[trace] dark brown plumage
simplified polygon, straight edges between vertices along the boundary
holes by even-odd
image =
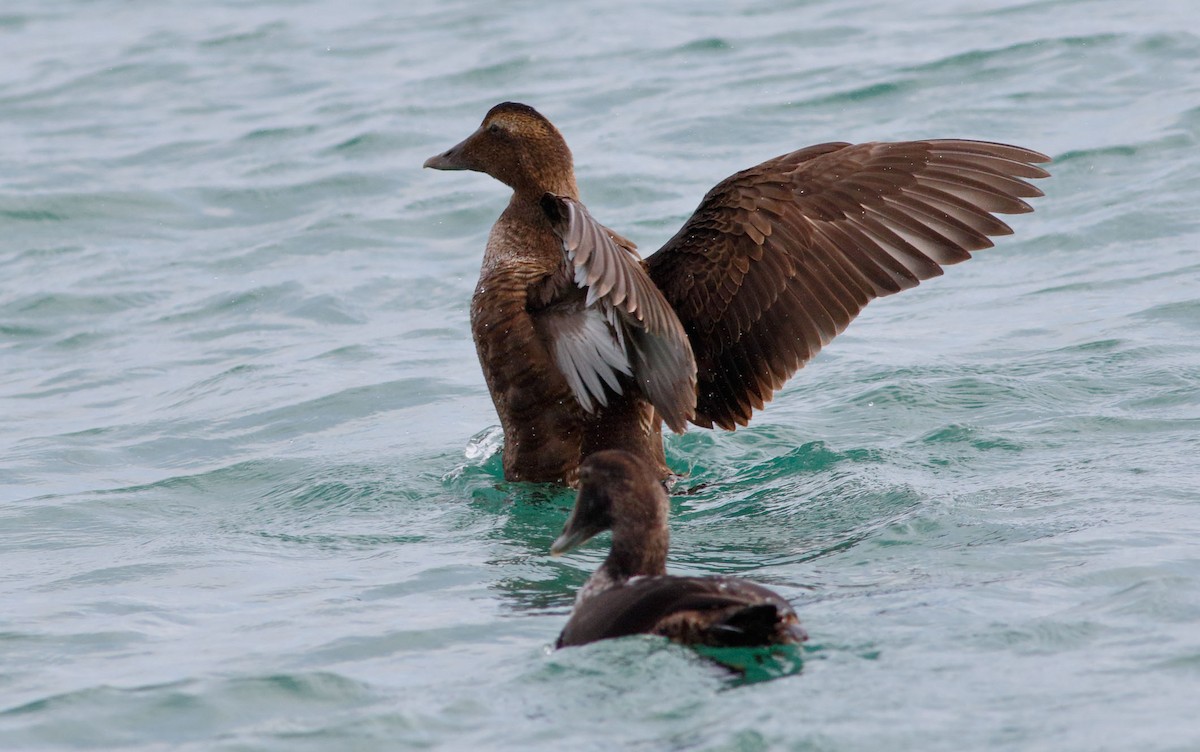
[[[684,644],[726,647],[801,643],[807,638],[791,606],[774,592],[748,581],[731,577],[678,577],[666,575],[668,499],[655,470],[640,459],[622,450],[605,450],[587,456],[580,467],[578,499],[561,535],[550,548],[556,556],[611,528],[613,541],[609,555],[580,591],[572,615],[558,638],[557,648],[635,634],[656,634]]]
[[[507,479],[572,483],[581,458],[605,448],[627,448],[666,475],[660,422],[679,432],[689,423],[733,429],[746,423],[793,374],[848,325],[869,301],[914,286],[993,243],[988,237],[1012,233],[994,214],[1030,212],[1024,199],[1041,195],[1026,179],[1047,177],[1044,154],[1004,144],[959,140],[817,145],[772,159],[725,179],[708,193],[681,231],[643,262],[631,242],[597,223],[579,200],[570,151],[556,127],[526,104],[502,103],[488,113],[479,129],[459,145],[426,161],[425,167],[483,171],[513,188],[512,200],[492,229],[472,307],[472,329],[483,369],[505,433],[504,464]]]

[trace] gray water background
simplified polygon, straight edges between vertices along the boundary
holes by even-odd
[[[5,0],[0,18],[0,749],[375,750],[389,749],[1200,750],[1200,293],[1200,6],[1186,1],[577,3]],[[583,196],[596,217],[652,251],[676,230],[709,186],[736,170],[808,143],[955,136],[1015,142],[1055,158],[1037,213],[1012,219],[1017,234],[933,282],[873,305],[745,430],[668,437],[669,462],[688,475],[674,500],[672,565],[678,573],[738,573],[769,584],[794,601],[812,636],[800,674],[744,686],[688,651],[643,638],[550,652],[576,589],[604,554],[602,543],[553,561],[546,552],[572,501],[569,494],[501,481],[495,416],[470,344],[466,310],[488,229],[506,201],[506,189],[482,175],[421,172],[420,162],[466,135],[492,104],[510,98],[537,106],[560,126],[574,149]]]

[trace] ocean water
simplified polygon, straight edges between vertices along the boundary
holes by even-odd
[[[0,518],[0,749],[167,750],[606,749],[685,750],[1200,750],[1200,140],[1200,8],[1193,1],[993,0],[986,2],[511,2],[6,0],[0,8]],[[471,345],[466,312],[487,232],[508,197],[503,186],[480,174],[421,171],[422,160],[465,137],[494,102],[527,101],[555,120],[574,149],[583,197],[596,217],[652,251],[677,229],[709,186],[738,169],[812,142],[977,137],[1035,147],[1054,158],[1036,213],[1011,218],[1016,234],[936,280],[873,305],[743,430],[668,437],[668,461],[685,476],[674,498],[672,569],[680,573],[737,573],[771,585],[794,602],[811,635],[798,673],[748,684],[686,649],[641,637],[552,652],[576,589],[605,554],[602,542],[558,560],[546,553],[572,501],[570,493],[502,481],[497,424]]]

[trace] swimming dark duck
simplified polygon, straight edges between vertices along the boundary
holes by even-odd
[[[726,647],[801,643],[807,638],[788,602],[770,590],[737,577],[680,577],[667,575],[665,565],[669,542],[668,523],[669,502],[656,470],[636,456],[621,450],[603,450],[587,456],[580,467],[578,497],[561,536],[552,544],[551,554],[558,555],[611,528],[612,540],[609,556],[579,592],[573,612],[557,641],[557,648],[635,634],[656,634],[684,644]]]
[[[660,424],[682,433],[686,424],[731,429],[747,423],[784,383],[852,320],[870,300],[913,287],[993,243],[988,237],[1012,233],[994,214],[1032,211],[1023,199],[1043,195],[1025,180],[1049,175],[1034,164],[1050,160],[1037,152],[1005,144],[960,140],[815,145],[775,158],[729,177],[711,189],[679,232],[644,261],[633,243],[597,222],[580,201],[570,151],[559,131],[531,106],[504,102],[490,109],[479,128],[464,141],[425,162],[425,168],[484,171],[513,189],[512,198],[491,231],[471,309],[472,331],[484,374],[504,430],[504,470],[507,479],[574,483],[581,458],[608,447],[629,449],[666,477]]]

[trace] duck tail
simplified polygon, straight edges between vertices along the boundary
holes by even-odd
[[[709,629],[715,645],[723,647],[745,647],[766,645],[778,642],[777,635],[780,619],[779,609],[774,604],[766,603],[741,607],[727,614],[719,621],[713,623]]]

